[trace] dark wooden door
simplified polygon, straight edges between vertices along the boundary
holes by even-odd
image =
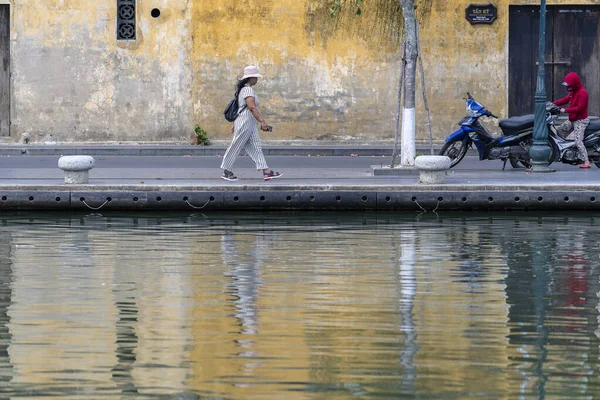
[[[0,59],[1,63],[0,68],[0,136],[9,136],[10,118],[10,43],[9,39],[10,33],[10,5],[4,4],[0,6]]]
[[[554,98],[562,97],[568,93],[561,84],[564,77],[569,71],[575,71],[580,75],[583,84],[589,95],[589,115],[600,116],[600,31],[599,27],[600,21],[600,7],[582,7],[554,7],[554,34],[555,38],[553,46],[554,68],[555,77],[554,82]],[[568,61],[570,65],[560,64]]]
[[[548,100],[552,101],[565,96],[566,91],[562,84],[564,76],[573,70],[579,74],[590,96],[589,115],[600,115],[600,6],[548,6],[547,11],[545,64],[546,68],[546,92]],[[534,97],[536,89],[539,36],[539,6],[511,6],[509,12],[509,112],[510,116],[534,113]]]
[[[537,74],[537,65],[539,49],[539,29],[540,19],[539,6],[511,6],[509,12],[509,115],[513,116],[533,113],[534,101],[534,95],[536,90]],[[547,18],[546,29],[546,50],[552,47],[552,18]],[[546,87],[551,89],[553,80],[552,67],[546,71]]]

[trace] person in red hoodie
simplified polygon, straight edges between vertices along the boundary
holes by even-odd
[[[563,106],[569,102],[570,108],[561,108],[561,113],[568,113],[568,120],[566,121],[557,128],[557,133],[565,139],[573,134],[575,142],[579,152],[579,158],[583,160],[583,164],[579,168],[590,168],[587,151],[583,143],[584,139],[584,133],[590,121],[588,115],[588,93],[582,84],[580,78],[576,72],[570,72],[564,79],[563,85],[566,87],[569,94],[565,97],[552,103],[558,106]]]

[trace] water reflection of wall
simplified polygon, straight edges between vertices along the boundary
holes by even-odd
[[[598,235],[593,218],[560,217],[540,217],[536,220],[514,221],[512,229],[516,236],[526,240],[504,240],[503,245],[506,250],[509,273],[506,279],[508,302],[510,308],[508,325],[510,329],[510,361],[514,368],[514,381],[520,381],[519,390],[522,396],[551,397],[557,393],[593,394],[595,390],[590,378],[594,373],[598,351],[596,331],[597,317],[588,311],[598,307],[598,297],[600,273],[596,260],[589,259],[591,254],[596,255],[598,247],[594,238]]]
[[[0,227],[0,386],[7,388],[9,383],[12,379],[14,373],[9,351],[12,339],[12,335],[9,328],[11,321],[9,310],[12,298],[12,288],[11,288],[13,276],[12,267],[12,237],[11,233]]]
[[[115,306],[118,311],[118,319],[116,323],[116,352],[117,363],[112,369],[112,377],[114,381],[120,389],[123,396],[135,394],[139,392],[133,374],[134,369],[137,361],[139,349],[139,339],[136,330],[138,326],[138,308],[136,297],[135,285],[131,284],[123,284],[121,288],[116,288],[114,292],[115,302]]]
[[[393,314],[397,303],[393,271],[386,278],[374,278],[369,266],[380,256],[381,242],[374,240],[377,245],[359,246],[352,238],[356,232],[336,226],[290,226],[265,228],[255,224],[225,228],[220,238],[222,257],[223,294],[201,290],[212,286],[198,282],[194,329],[197,344],[193,352],[194,388],[210,393],[228,393],[236,399],[281,392],[295,386],[299,389],[310,387],[317,391],[330,385],[335,386],[340,382],[340,374],[344,375],[359,367],[376,368],[381,357],[398,361],[399,355],[378,353],[377,333],[382,324],[389,330],[386,318]],[[383,293],[375,286],[364,283],[364,279],[387,279],[389,292]],[[374,323],[363,331],[352,324],[359,315]],[[391,310],[386,313],[384,305],[374,316],[367,312],[377,301],[384,301]],[[393,324],[390,333],[397,332],[397,324]],[[213,275],[204,279],[218,279]],[[229,318],[217,318],[226,314]]]
[[[186,391],[188,370],[189,350],[191,343],[190,320],[193,307],[193,281],[188,278],[194,274],[194,266],[191,260],[195,243],[190,235],[168,227],[153,227],[154,219],[140,219],[135,221],[136,236],[137,240],[131,241],[132,230],[128,229],[116,232],[107,232],[117,247],[110,252],[116,255],[114,261],[114,281],[118,283],[124,297],[121,312],[134,313],[130,318],[137,319],[134,332],[137,343],[135,354],[136,360],[132,375],[138,387],[142,385],[147,393],[149,387],[156,393],[171,393],[175,390]],[[128,247],[135,245],[138,251],[130,252]]]
[[[442,398],[451,393],[487,393],[500,398],[513,398],[515,393],[534,398],[543,378],[545,391],[558,391],[559,383],[579,393],[593,393],[593,359],[597,358],[599,268],[589,256],[599,252],[587,225],[581,228],[581,218],[536,221],[530,218],[482,217],[478,214],[458,218],[384,219],[295,223],[272,225],[259,221],[246,222],[180,219],[88,217],[39,225],[13,227],[8,248],[0,239],[0,273],[14,301],[4,312],[0,290],[0,317],[10,318],[10,361],[18,372],[12,382],[63,385],[76,379],[123,396],[139,393],[163,394],[177,392],[229,398],[265,397],[299,389],[308,399],[313,392],[328,392],[331,399],[371,393]],[[573,372],[570,382],[557,371]]]
[[[190,301],[191,283],[186,277],[190,275],[189,252],[181,252],[179,247],[171,244],[180,240],[173,232],[149,229],[146,219],[113,219],[100,216],[88,216],[51,222],[46,220],[47,226],[34,224],[13,229],[13,238],[17,244],[14,254],[13,304],[11,308],[13,341],[10,354],[19,373],[13,381],[18,384],[53,385],[67,392],[77,388],[65,382],[90,382],[89,387],[131,392],[142,386],[150,393],[171,393],[185,390],[188,354]],[[142,232],[131,235],[134,227]]]
[[[273,392],[290,387],[276,382],[308,382],[314,390],[335,390],[339,396],[364,394],[374,387],[389,388],[390,393],[445,393],[446,389],[430,379],[443,376],[454,391],[457,385],[465,392],[508,393],[508,385],[505,379],[489,380],[489,366],[506,365],[507,308],[503,281],[506,273],[501,252],[493,243],[485,227],[473,227],[465,220],[451,221],[417,229],[413,222],[383,223],[380,230],[367,227],[369,234],[365,234],[359,220],[353,226],[327,225],[261,230],[260,225],[228,230],[220,239],[226,281],[222,284],[226,296],[197,290],[197,305],[207,304],[196,309],[194,328],[196,346],[193,352],[195,387],[214,393],[224,392],[239,396],[266,393],[260,382],[270,382],[269,387]],[[466,354],[475,359],[485,352],[485,361],[456,365]],[[449,248],[456,249],[442,262],[440,252]],[[288,264],[296,266],[293,271],[280,271]],[[217,319],[215,315],[229,315],[229,319]],[[281,282],[281,276],[294,276]],[[390,382],[390,375],[400,376]],[[470,257],[479,251],[483,256]]]
[[[114,347],[114,304],[111,300],[111,281],[106,278],[106,270],[94,264],[94,247],[89,238],[89,233],[83,221],[73,220],[53,234],[48,234],[41,224],[24,225],[14,231],[17,247],[14,254],[15,272],[12,313],[13,317],[13,339],[12,354],[19,373],[15,380],[18,384],[42,386],[75,379],[92,382],[97,381],[110,382],[110,373],[99,366],[114,365]]]
[[[501,396],[509,391],[507,382],[502,376],[502,365],[506,365],[507,354],[505,345],[508,332],[503,323],[507,317],[507,311],[503,280],[506,273],[502,249],[497,246],[489,227],[493,223],[475,223],[469,218],[455,218],[423,220],[415,230],[417,239],[414,244],[416,293],[413,306],[417,351],[413,359],[417,370],[424,373],[418,374],[414,384],[416,393],[444,395],[449,389],[465,393],[493,393]],[[493,380],[488,377],[493,368],[495,375]]]
[[[291,254],[286,241],[290,237],[255,226],[245,226],[241,229],[234,227],[223,228],[218,238],[220,251],[202,262],[212,264],[210,275],[204,277],[205,282],[196,282],[196,305],[193,329],[196,344],[192,352],[193,368],[193,380],[190,384],[200,393],[227,393],[230,398],[245,398],[278,391],[288,387],[289,382],[307,382],[309,378],[309,353],[302,334],[305,320],[302,307],[283,308],[285,304],[301,304],[309,283],[302,278],[284,283],[271,281],[268,276],[275,276],[280,268],[278,253]],[[222,288],[218,293],[214,291],[215,286]]]
[[[375,220],[354,218],[352,223],[319,227],[296,239],[297,257],[302,257],[312,276],[312,284],[306,287],[306,321],[303,331],[310,353],[311,389],[331,392],[332,399],[364,395],[375,387],[395,393],[399,385],[396,376],[401,370],[399,366],[402,357],[401,324],[398,315],[399,296],[397,270],[400,243],[394,248],[387,231],[379,235],[374,229]]]

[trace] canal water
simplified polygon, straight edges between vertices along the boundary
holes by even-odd
[[[0,398],[119,399],[425,399],[590,399],[600,397],[600,214],[531,214],[273,213],[264,211],[241,214],[129,215],[0,214]]]

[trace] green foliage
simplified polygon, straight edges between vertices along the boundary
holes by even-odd
[[[338,35],[346,37],[353,37],[368,44],[367,46],[377,47],[383,45],[398,47],[402,36],[402,14],[399,0],[310,0],[311,3],[308,28],[312,31],[318,31],[325,42],[331,37]]]
[[[206,132],[197,124],[196,123],[194,131],[197,139],[197,144],[206,146],[211,144]]]
[[[347,39],[352,39],[369,49],[381,49],[382,52],[387,53],[400,50],[403,41],[404,31],[404,24],[401,0],[307,0],[305,29],[313,34],[317,44],[327,45],[328,41],[336,37],[343,37]],[[428,24],[434,0],[413,0],[416,12],[416,17],[423,27]],[[447,2],[449,0],[437,0]]]
[[[386,25],[390,24],[395,25],[395,21],[398,15],[402,13],[401,8],[401,2],[398,0],[371,0],[368,4],[363,0],[316,0],[326,2],[329,13],[329,18],[334,19],[339,18],[342,13],[358,16],[362,15],[365,10],[370,9],[371,12],[375,12],[378,18],[383,19]],[[416,12],[418,20],[422,21],[427,20],[431,10],[433,0],[414,0],[414,8]]]
[[[351,7],[353,10],[355,15],[362,15],[362,8],[363,0],[330,0],[329,8],[330,16],[331,18],[335,18],[339,15],[343,8]]]

